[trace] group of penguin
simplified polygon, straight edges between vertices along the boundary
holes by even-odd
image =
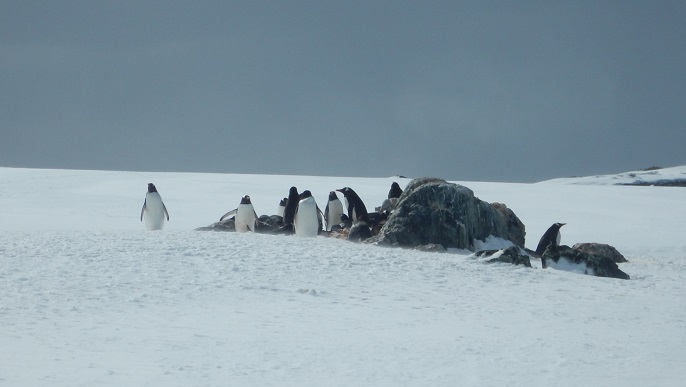
[[[299,193],[296,187],[291,187],[288,196],[281,200],[277,214],[283,220],[276,233],[293,234],[304,237],[314,237],[323,232],[328,233],[346,231],[348,240],[358,241],[366,239],[372,236],[375,226],[379,226],[387,217],[390,211],[384,204],[380,212],[369,213],[363,201],[352,188],[346,187],[330,192],[324,212],[320,210],[309,189]],[[149,182],[148,191],[141,212],[141,221],[145,220],[147,230],[162,230],[165,219],[169,222],[169,214],[154,184]],[[238,207],[226,213],[220,218],[220,222],[233,217],[236,232],[255,232],[259,219],[254,209],[249,196],[245,194],[242,198]],[[560,228],[567,223],[554,223],[544,234],[540,240],[535,251],[538,256],[542,256],[548,246],[559,246],[561,237]],[[398,183],[393,182],[388,194],[388,201],[397,201],[403,192]],[[344,212],[342,203],[335,192],[342,193],[346,202],[347,214]]]
[[[359,241],[372,237],[373,229],[381,224],[387,217],[390,211],[384,211],[370,213],[357,193],[351,187],[346,187],[329,192],[328,201],[324,211],[321,211],[310,191],[306,190],[299,194],[297,187],[291,187],[287,196],[280,201],[276,218],[280,220],[279,228],[273,231],[279,234],[293,234],[303,237],[313,237],[323,233],[337,233],[346,235],[349,240]],[[154,184],[149,182],[148,189],[141,213],[141,221],[145,220],[146,228],[150,230],[159,230],[163,228],[165,219],[169,220],[168,212]],[[232,219],[236,232],[256,232],[260,218],[255,211],[249,195],[245,195],[241,199],[239,206],[220,217],[220,223]],[[388,200],[397,200],[403,192],[398,183],[393,182],[388,194]],[[347,211],[344,211],[343,203],[338,197],[337,192],[343,194],[346,204]]]

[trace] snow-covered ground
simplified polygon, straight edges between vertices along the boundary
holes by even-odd
[[[506,203],[527,226],[527,246],[534,249],[542,233],[554,222],[564,222],[562,243],[597,242],[613,244],[630,261],[619,266],[632,277],[627,281],[589,276],[552,269],[543,270],[535,259],[532,269],[502,264],[488,265],[468,255],[426,253],[351,243],[337,239],[193,231],[236,207],[243,195],[249,194],[258,214],[273,214],[291,185],[310,190],[323,208],[329,191],[350,185],[371,208],[381,204],[394,180],[404,187],[409,179],[47,170],[0,168],[0,385],[91,386],[313,385],[426,386],[568,386],[591,385],[640,386],[682,386],[686,373],[686,188],[615,186],[616,177],[593,177],[593,185],[578,184],[579,179],[560,179],[534,184],[462,182],[484,201]],[[139,217],[148,182],[155,182],[172,218],[163,231],[147,232]],[[686,167],[665,171],[685,176]]]

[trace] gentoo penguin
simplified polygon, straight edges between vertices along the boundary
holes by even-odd
[[[246,195],[242,198],[237,209],[232,210],[223,215],[220,219],[221,222],[224,219],[235,215],[235,228],[236,232],[245,232],[250,231],[255,232],[258,217],[251,202],[250,196]]]
[[[538,245],[535,251],[539,256],[543,254],[548,246],[552,245],[555,246],[559,246],[561,237],[559,229],[567,223],[554,223],[544,234],[540,240]]]
[[[141,222],[145,217],[145,223],[147,230],[160,230],[164,227],[165,215],[168,222],[169,218],[169,214],[153,182],[148,184],[148,189],[144,203],[141,212]]]
[[[314,198],[309,190],[305,190],[301,195],[301,199],[298,204],[293,223],[296,235],[303,237],[314,237],[318,235],[320,228],[319,218],[320,216],[320,211]]]
[[[334,225],[340,224],[341,220],[341,215],[345,214],[343,213],[343,207],[341,202],[336,195],[335,191],[330,191],[328,201],[324,213],[324,217],[326,225],[326,231],[331,231]]]
[[[368,216],[364,215],[351,227],[348,236],[348,240],[356,242],[363,241],[373,236],[372,235],[371,230],[367,222],[367,217]]]
[[[277,211],[277,215],[283,218],[286,205],[288,199],[287,198],[283,198],[280,202]]]
[[[358,220],[362,216],[367,214],[367,210],[364,204],[356,192],[349,187],[345,187],[341,189],[337,189],[336,191],[343,193],[344,197],[346,201],[348,217],[354,222]]]
[[[399,198],[403,192],[403,190],[402,190],[397,182],[393,182],[390,189],[388,193],[388,199]]]
[[[283,223],[284,227],[286,227],[293,224],[295,214],[298,204],[300,200],[300,196],[296,187],[292,186],[290,189],[285,208],[284,207]]]

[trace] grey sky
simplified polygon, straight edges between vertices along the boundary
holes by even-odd
[[[550,178],[618,172],[657,165],[672,166],[686,163],[686,1],[498,1],[21,1],[0,0],[0,166],[159,171],[189,171],[350,176],[434,176],[454,180],[512,181],[531,182]]]

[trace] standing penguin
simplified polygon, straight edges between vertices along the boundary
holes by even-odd
[[[548,246],[552,245],[555,246],[559,246],[561,237],[560,228],[567,223],[555,223],[549,227],[540,240],[538,245],[535,251],[539,256],[543,254]]]
[[[365,216],[368,214],[367,210],[364,204],[360,198],[353,189],[349,187],[345,187],[341,189],[337,189],[336,191],[343,193],[345,200],[346,198],[348,216],[353,222],[357,221],[360,217]]]
[[[277,211],[277,215],[281,217],[285,216],[284,215],[286,204],[288,199],[287,198],[283,198],[280,202]]]
[[[397,182],[393,182],[390,189],[388,193],[388,199],[397,198],[398,198],[402,195],[403,191]]]
[[[251,202],[251,198],[246,194],[242,199],[237,209],[232,210],[223,215],[220,219],[220,221],[231,216],[235,215],[235,228],[236,232],[245,232],[250,231],[255,232],[258,217]]]
[[[297,207],[300,200],[300,196],[296,187],[290,187],[289,193],[286,204],[284,209],[283,222],[283,228],[292,227]]]
[[[324,213],[324,217],[326,225],[326,231],[331,231],[333,225],[340,224],[341,220],[341,215],[345,214],[343,213],[343,207],[341,202],[336,195],[335,191],[330,191],[328,201]]]
[[[141,222],[144,218],[147,230],[160,230],[164,227],[165,215],[168,222],[169,218],[169,214],[153,182],[148,184],[148,189],[144,203],[141,212]]]
[[[293,224],[295,229],[295,235],[303,237],[314,237],[318,235],[320,228],[320,214],[321,212],[318,207],[314,198],[309,190],[305,190],[301,195],[301,199],[298,204],[294,218]]]

